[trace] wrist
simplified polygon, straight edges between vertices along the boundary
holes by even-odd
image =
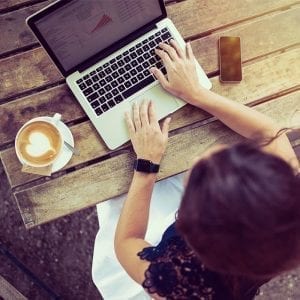
[[[200,86],[196,88],[193,91],[183,98],[185,101],[197,107],[201,108],[201,105],[203,101],[203,96],[205,92],[205,88],[204,88]]]

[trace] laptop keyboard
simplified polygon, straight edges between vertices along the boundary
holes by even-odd
[[[167,73],[160,58],[153,52],[160,42],[169,42],[172,37],[167,27],[163,29],[150,36],[124,52],[76,81],[77,84],[85,96],[90,105],[98,116],[112,108],[144,87],[148,85],[156,80],[150,72],[150,67],[155,66],[162,71],[163,75]]]

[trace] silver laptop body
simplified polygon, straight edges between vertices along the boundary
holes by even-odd
[[[31,16],[26,21],[66,79],[68,85],[109,149],[114,149],[128,141],[129,137],[124,117],[126,111],[131,112],[131,107],[134,102],[138,103],[145,99],[151,99],[154,104],[158,118],[161,119],[185,105],[186,103],[166,92],[155,78],[145,70],[160,63],[152,57],[150,52],[155,41],[171,36],[184,48],[185,42],[171,20],[167,18],[162,0],[142,0],[138,1],[128,0],[70,0],[67,5],[57,1]],[[108,46],[101,52],[73,66],[76,53],[81,53],[87,47],[85,43],[96,43],[97,39],[107,42],[120,27],[121,22],[127,25],[131,22],[137,21],[158,13],[159,8],[161,13],[157,21],[148,26],[136,29],[124,38],[114,42],[112,47]],[[213,86],[200,66],[197,62],[197,68],[200,84],[209,90]],[[74,20],[79,23],[70,24]],[[165,71],[164,67],[160,65],[161,69]],[[118,23],[118,28],[114,22]]]

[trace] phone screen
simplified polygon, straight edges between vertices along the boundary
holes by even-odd
[[[224,82],[237,82],[242,80],[241,56],[240,37],[220,37],[219,44],[220,66],[220,80]]]

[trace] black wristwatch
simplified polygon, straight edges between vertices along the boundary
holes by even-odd
[[[139,172],[150,173],[158,173],[160,165],[158,164],[154,164],[152,161],[143,159],[136,159],[134,162],[134,169]]]

